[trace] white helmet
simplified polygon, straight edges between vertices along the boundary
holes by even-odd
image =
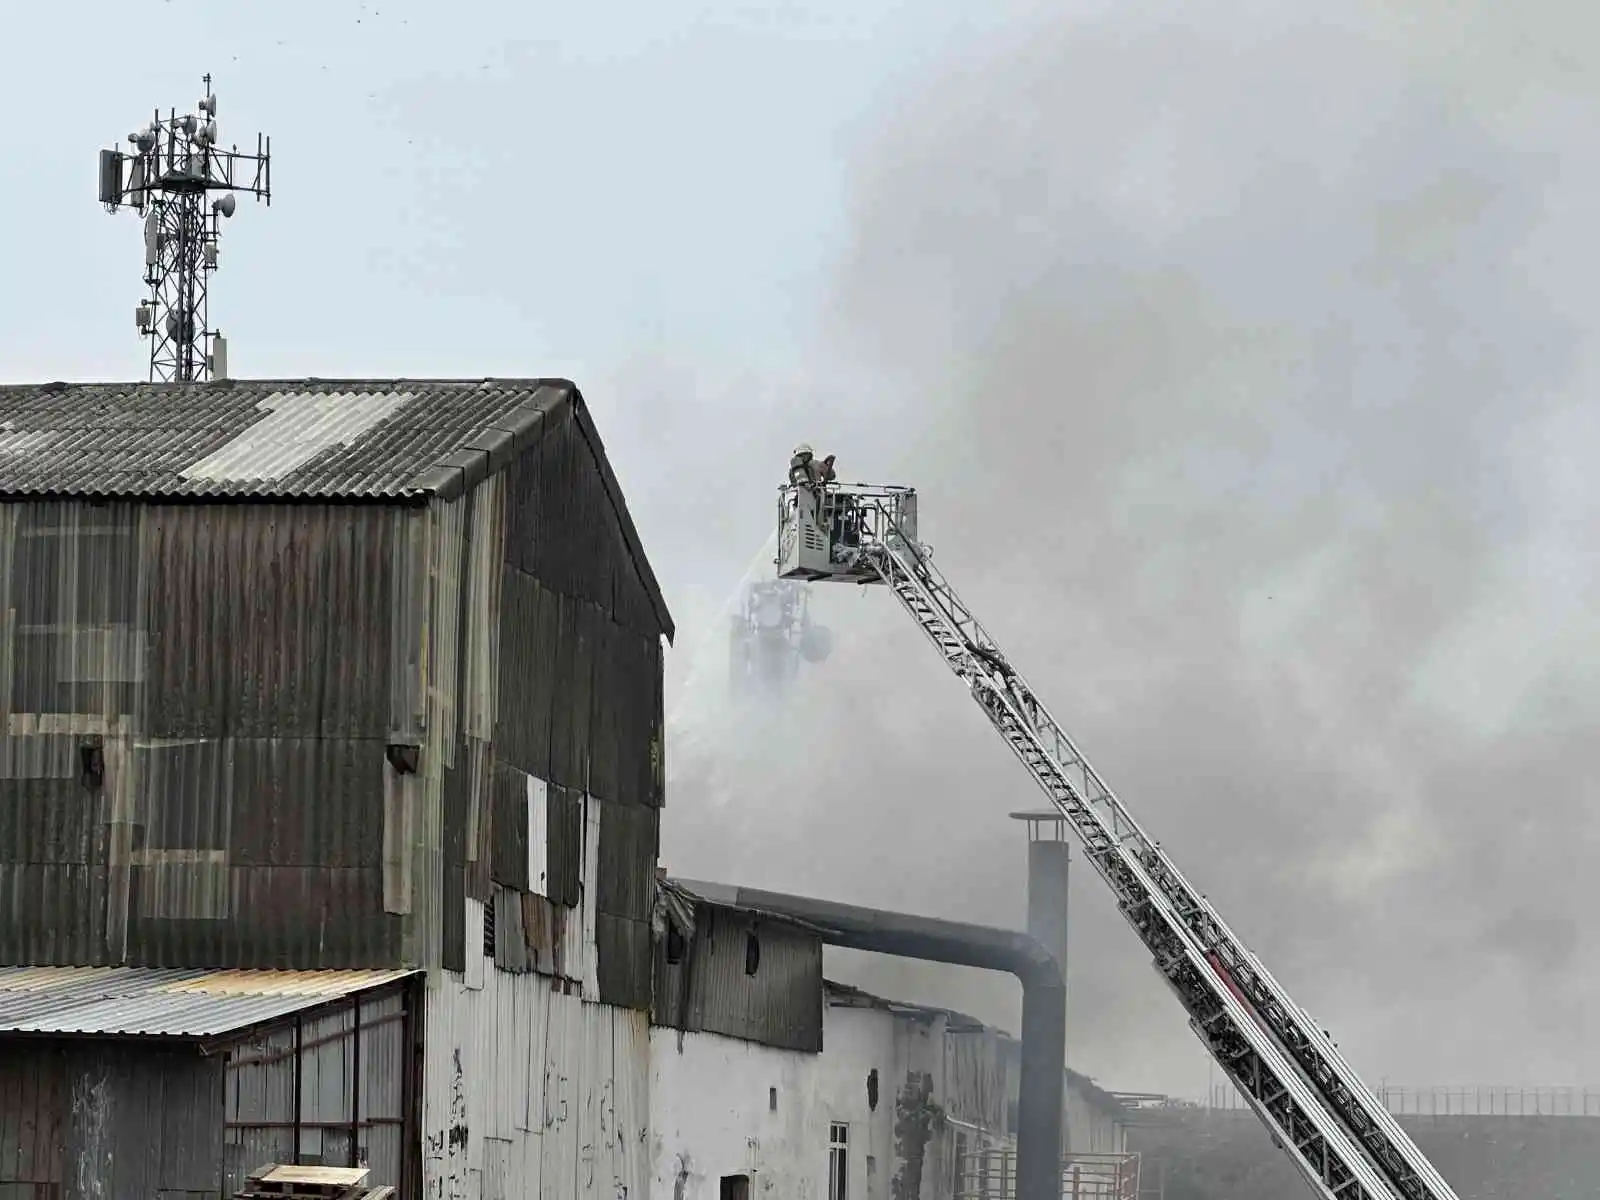
[[[814,451],[810,444],[806,443],[802,443],[795,448],[794,457],[810,457],[814,456]]]

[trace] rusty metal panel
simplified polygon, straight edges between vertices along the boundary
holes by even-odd
[[[496,763],[494,769],[491,868],[494,881],[521,891],[529,891],[530,780],[527,775],[503,763]]]
[[[96,797],[81,785],[77,777],[77,747],[71,739],[17,738],[0,742],[0,787],[5,801],[0,806],[0,846],[14,865],[87,865],[104,861],[103,835]],[[62,744],[63,778],[18,778],[6,775],[5,756],[9,745],[19,756],[34,757],[36,752],[25,743],[48,741]]]
[[[0,863],[0,908],[7,916],[0,924],[0,962],[27,965],[44,965],[63,962],[90,965],[101,965],[111,960],[106,943],[105,911],[109,889],[106,869],[79,865]]]
[[[228,864],[240,866],[378,867],[382,865],[385,761],[382,741],[335,737],[259,739],[244,738],[152,743],[135,749],[133,767],[137,781],[134,850],[223,850]]]
[[[383,912],[382,870],[309,867],[229,867],[229,920],[147,917],[135,911],[129,918],[127,959],[130,965],[169,967],[226,964],[250,968],[328,969],[394,966],[401,960],[401,918]],[[132,868],[135,894],[144,886],[141,867]]]
[[[0,1186],[26,1184],[38,1189],[52,1189],[44,1194],[59,1195],[65,1179],[62,1149],[62,1129],[69,1087],[65,1061],[57,1048],[47,1043],[11,1044],[0,1049]]]
[[[589,733],[592,714],[593,638],[598,615],[595,609],[570,596],[558,595],[559,629],[555,663],[550,780],[568,788],[585,791],[588,783]]]
[[[166,737],[273,736],[383,737],[388,725],[392,543],[396,513],[384,509],[296,505],[145,508],[140,557],[144,578],[142,604],[151,651],[147,734]]]
[[[598,876],[595,882],[598,912],[635,921],[648,921],[652,909],[655,891],[659,812],[640,806],[592,801],[597,807],[600,815]]]
[[[620,780],[622,755],[621,736],[627,671],[624,663],[619,661],[626,651],[624,630],[607,619],[595,623],[592,649],[591,714],[589,736],[588,792],[609,803],[632,798],[623,796]]]
[[[509,564],[502,571],[498,675],[497,757],[538,779],[549,777],[551,720],[554,697],[555,650],[559,632],[559,606],[554,594],[545,589],[534,577]]]
[[[649,1010],[651,1003],[651,975],[652,953],[651,928],[648,922],[631,920],[601,912],[597,918],[597,976],[598,994],[600,1002],[636,1010]]]
[[[552,783],[547,786],[548,806],[548,897],[552,902],[574,909],[581,900],[580,883],[583,860],[584,806],[582,793]]]
[[[705,904],[696,906],[696,929],[681,968],[689,972],[686,1008],[678,1009],[676,1027],[726,1035],[785,1049],[820,1052],[822,1028],[822,946],[817,936],[738,910]]]
[[[542,896],[525,894],[521,897],[523,912],[523,927],[531,967],[534,971],[546,975],[568,978],[582,970],[580,964],[569,965],[569,925],[578,921],[578,914],[572,909],[556,904]]]

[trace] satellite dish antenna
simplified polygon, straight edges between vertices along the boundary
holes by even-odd
[[[197,119],[194,115],[190,114],[181,118],[180,125],[186,135],[193,136],[197,127]]]
[[[213,209],[224,218],[232,217],[236,209],[236,198],[232,192],[223,195],[213,202]]]
[[[217,102],[214,94],[207,94],[199,103],[197,107],[209,117],[214,118],[217,110]]]

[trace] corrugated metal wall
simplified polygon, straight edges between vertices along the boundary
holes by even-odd
[[[11,674],[0,694],[0,899],[15,917],[0,927],[0,960],[8,963],[287,966],[382,966],[400,958],[400,920],[383,911],[384,746],[390,722],[394,576],[405,565],[394,544],[402,514],[381,509],[304,506],[175,507],[36,503],[6,505],[0,525],[0,654]],[[86,755],[98,744],[104,778],[85,780]]]
[[[217,1197],[221,1181],[221,1119],[222,1067],[219,1060],[202,1058],[194,1049],[154,1049],[128,1045],[10,1040],[0,1052],[0,1197],[31,1200],[145,1200],[149,1197]]]
[[[646,1195],[650,1177],[648,1016],[642,1012],[586,1001],[568,984],[540,975],[487,970],[476,988],[447,973],[428,992],[424,1105],[424,1195],[431,1200],[510,1200],[531,1195],[557,1200],[605,1200]]]
[[[695,907],[695,929],[676,963],[669,961],[667,938],[659,939],[654,947],[654,1021],[662,1026],[721,1034],[782,1048],[818,1053],[822,1050],[823,986],[821,941],[815,935],[741,911],[699,902]]]
[[[294,1135],[299,1129],[302,1162],[348,1165],[354,1109],[359,1159],[371,1167],[373,1184],[400,1184],[403,1166],[405,1074],[410,1068],[403,991],[392,991],[361,997],[360,1097],[355,1094],[354,999],[302,1022],[298,1071],[294,1025],[277,1027],[219,1052],[204,1054],[193,1044],[166,1046],[122,1040],[0,1039],[0,1196],[7,1200],[196,1200],[234,1194],[249,1172],[270,1161],[294,1161]]]
[[[355,1161],[370,1168],[369,1184],[401,1186],[405,1170],[407,1072],[411,1070],[404,990],[360,996],[359,1019],[354,1000],[289,1025],[277,1027],[230,1049],[221,1115],[225,1128],[223,1194],[233,1195],[251,1171],[268,1162],[297,1162],[313,1165],[347,1166]]]
[[[469,899],[494,914],[494,960],[503,970],[543,972],[579,981],[587,997],[642,1010],[650,1007],[650,925],[663,779],[661,622],[635,567],[584,427],[569,410],[547,417],[539,443],[468,499],[468,583],[463,600],[466,658],[460,673],[463,710],[461,748],[447,768],[444,788],[445,928],[443,967],[464,972],[477,930],[466,927]]]
[[[1007,1133],[1007,1065],[1001,1033],[992,1029],[947,1029],[944,1040],[945,1065],[942,1103],[950,1116],[998,1136]]]
[[[468,898],[497,910],[495,885],[514,892],[532,969],[558,971],[556,947],[596,945],[591,985],[605,999],[643,1009],[649,1002],[649,908],[662,798],[661,623],[612,507],[586,426],[568,408],[552,413],[526,455],[461,499],[415,508],[270,504],[144,506],[47,502],[0,505],[0,796],[0,963],[324,967],[405,965],[463,969]],[[402,776],[385,763],[386,743],[421,746],[419,773]],[[594,856],[590,904],[579,907],[584,854]]]

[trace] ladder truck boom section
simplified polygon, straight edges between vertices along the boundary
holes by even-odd
[[[1314,1190],[1329,1200],[1458,1200],[1451,1188],[1335,1048],[1330,1038],[1283,989],[1116,796],[932,562],[932,549],[918,541],[916,492],[906,487],[788,484],[779,490],[778,576],[785,579],[887,586],[1081,840],[1087,857],[1116,896],[1120,911],[1152,954],[1155,966],[1189,1013],[1192,1028]]]

